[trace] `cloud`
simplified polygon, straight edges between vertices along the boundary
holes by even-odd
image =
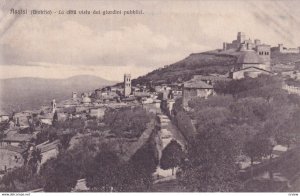
[[[178,47],[178,43],[162,34],[152,32],[147,26],[139,23],[131,26],[124,26],[117,29],[104,32],[99,32],[75,21],[65,21],[58,25],[54,25],[46,21],[40,20],[40,18],[33,18],[29,20],[18,20],[12,30],[3,36],[0,42],[3,50],[2,64],[12,64],[27,65],[31,62],[44,62],[66,64],[77,65],[84,64],[89,65],[112,66],[119,65],[119,66],[131,64],[147,66],[153,63],[160,63],[159,59],[153,62],[152,55],[156,55],[167,51],[168,49]]]
[[[6,15],[1,11],[0,16],[5,16],[0,25],[0,62],[1,68],[10,65],[18,65],[33,70],[41,69],[39,73],[47,73],[46,69],[53,71],[60,68],[56,64],[75,75],[75,69],[78,74],[90,70],[98,70],[103,75],[114,75],[103,73],[111,70],[126,71],[126,69],[135,69],[137,74],[142,74],[158,67],[178,61],[190,54],[214,49],[221,48],[224,41],[230,42],[235,38],[238,31],[244,31],[251,39],[258,38],[269,44],[276,45],[280,42],[292,47],[297,47],[300,41],[299,2],[295,1],[234,1],[132,1],[86,1],[79,0],[73,1],[63,0],[33,1],[21,1],[18,6],[30,9],[90,9],[109,9],[143,9],[145,14],[140,16],[72,16],[68,15],[60,16],[55,15],[49,16],[31,16],[31,15],[15,17],[11,15]],[[24,69],[23,73],[27,75],[31,72]],[[31,71],[33,75],[37,75],[37,71]],[[21,75],[13,72],[9,75]],[[63,74],[57,73],[61,78]],[[7,10],[12,6],[6,6]]]

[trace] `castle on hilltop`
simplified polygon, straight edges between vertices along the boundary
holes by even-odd
[[[246,38],[246,34],[242,32],[238,32],[237,37],[237,39],[232,41],[233,42],[229,43],[224,42],[223,45],[223,50],[230,50],[228,49],[238,50],[243,46],[241,45],[245,45],[245,46],[248,50],[251,49],[255,50],[259,50],[264,44],[261,44],[261,40],[257,39],[255,39],[253,43],[250,38],[248,39]]]
[[[259,39],[255,39],[253,43],[251,39],[247,39],[245,33],[241,32],[238,32],[236,41],[234,40],[230,43],[223,43],[223,51],[239,52],[239,55],[236,64],[230,74],[230,77],[234,79],[239,79],[245,77],[246,75],[250,77],[258,77],[256,76],[263,73],[266,74],[270,74],[271,72],[270,61],[271,63],[271,46],[266,44],[262,44]]]
[[[246,37],[245,33],[241,32],[238,32],[237,37],[237,39],[232,41],[232,43],[228,43],[224,42],[223,45],[223,51],[229,50],[238,51],[255,51],[259,56],[263,63],[267,65],[271,65],[270,64],[271,46],[266,44],[262,44],[260,39],[255,39],[253,43],[250,38],[248,39],[246,39]]]

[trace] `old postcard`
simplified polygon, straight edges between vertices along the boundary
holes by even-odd
[[[122,0],[109,1],[99,0],[0,0],[0,193],[21,192],[29,195],[38,192],[225,192],[277,192],[297,196],[300,188],[300,1],[292,0],[279,1],[261,0],[246,1],[240,0],[177,0],[173,1],[143,0],[136,1]]]

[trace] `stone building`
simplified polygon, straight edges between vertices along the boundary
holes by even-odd
[[[300,47],[296,48],[288,48],[284,47],[284,45],[282,44],[278,44],[278,47],[273,47],[272,49],[273,51],[277,51],[281,53],[293,53],[295,54],[300,53]]]
[[[230,72],[230,77],[233,79],[240,79],[246,77],[246,76],[254,78],[261,74],[272,74],[271,69],[270,71],[270,66],[262,56],[267,56],[270,54],[266,54],[261,51],[261,54],[258,54],[256,51],[252,50],[242,49],[240,54],[234,67],[231,73]]]
[[[54,98],[51,103],[52,111],[52,113],[55,113],[57,104],[56,105],[56,101]]]
[[[253,43],[251,39],[246,39],[246,35],[242,32],[239,32],[237,36],[237,39],[232,41],[232,43],[223,43],[223,51],[230,50],[230,49],[234,51],[253,50],[258,54],[266,65],[270,65],[271,46],[270,45],[262,44],[260,40],[259,39],[255,39]]]
[[[90,105],[91,103],[92,102],[90,97],[86,96],[82,98],[82,102],[81,103],[86,106]]]
[[[183,84],[183,88],[182,103],[184,108],[188,107],[188,102],[193,99],[199,97],[206,98],[214,93],[213,88],[213,86],[204,82],[195,76],[194,77],[194,78],[189,81],[188,81]]]
[[[104,117],[106,109],[106,107],[97,107],[93,108],[90,108],[89,110],[89,114],[91,117],[95,117],[99,119]]]
[[[264,64],[268,67],[265,68],[269,71],[270,71],[271,57],[271,49],[270,45],[262,44],[261,45],[257,45],[254,50],[256,51],[256,52],[260,57],[263,63]]]
[[[241,44],[245,42],[246,38],[246,37],[245,33],[241,32],[238,32],[237,37],[237,39],[232,41],[233,42],[229,43],[224,42],[223,45],[223,50],[235,49],[235,50],[239,49]]]
[[[72,92],[72,99],[75,100],[77,99],[77,92]]]
[[[31,140],[34,136],[31,134],[21,134],[14,131],[11,131],[6,134],[6,137],[1,140],[0,141],[0,146],[5,146],[9,145],[17,147],[20,146],[29,144]]]
[[[46,161],[52,158],[54,158],[58,155],[59,151],[59,144],[60,144],[59,140],[55,140],[55,141],[49,143],[49,141],[47,141],[36,146],[37,149],[41,150],[42,159],[40,165],[44,164]]]
[[[9,119],[9,115],[7,114],[0,114],[0,122],[8,121]]]
[[[229,75],[222,75],[213,74],[209,75],[196,75],[195,74],[194,79],[200,80],[208,84],[213,86],[218,82],[227,82],[231,80],[232,79],[227,76]]]
[[[131,93],[131,75],[129,74],[124,74],[124,96],[126,97],[130,95]]]

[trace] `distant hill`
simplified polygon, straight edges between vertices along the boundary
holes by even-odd
[[[88,75],[80,75],[64,79],[48,79],[27,77],[21,78],[4,79],[0,79],[0,106],[2,111],[11,112],[12,110],[19,111],[30,109],[36,109],[45,104],[49,105],[52,99],[59,101],[67,99],[71,97],[73,91],[76,91],[79,95],[83,92],[88,92],[107,85],[111,85],[115,83],[115,82],[105,80],[99,77]]]

